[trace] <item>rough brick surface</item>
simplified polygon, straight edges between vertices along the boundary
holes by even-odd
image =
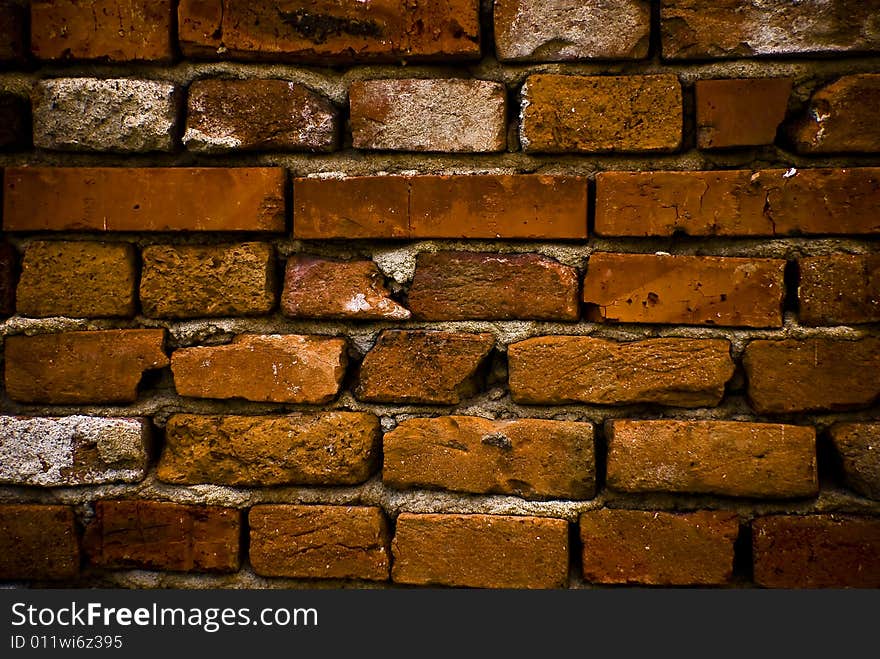
[[[391,579],[402,584],[460,586],[486,588],[545,589],[563,587],[567,579],[569,551],[568,523],[560,519],[482,515],[411,514],[402,512],[398,517],[392,548],[394,559]]]
[[[835,254],[830,256],[807,257],[798,260],[799,278],[798,296],[799,308],[798,318],[802,325],[835,325],[880,322],[880,254],[859,255]]]
[[[667,338],[628,342],[618,342],[583,336],[542,336],[511,344],[508,348],[509,386],[513,401],[526,404],[549,404],[582,403],[612,405],[651,403],[685,407],[715,406],[719,403],[724,394],[726,382],[732,377],[734,370],[729,341],[717,339],[698,340]]]
[[[60,418],[29,418],[0,416],[0,483],[47,487],[95,484],[113,482],[138,482],[146,476],[150,435],[148,420],[143,419],[125,418],[104,418],[74,415]]]
[[[381,508],[313,505],[259,505],[249,511],[250,541],[250,561],[255,573],[266,576],[282,576],[300,578],[328,578],[382,581],[389,579],[390,565],[390,537],[387,523]]]
[[[168,318],[205,317],[266,314],[274,307],[276,291],[274,250],[271,244],[252,242],[228,245],[194,246],[157,245],[145,248],[142,253],[143,265],[140,287],[140,297],[144,315],[151,317]]]
[[[4,228],[8,231],[284,231],[284,198],[285,171],[280,168],[173,168],[11,167],[4,170]]]
[[[7,393],[11,399],[21,402],[58,404],[109,403],[128,403],[136,401],[138,385],[144,371],[168,366],[169,361],[163,350],[164,330],[135,329],[70,332],[29,336],[9,336],[5,343],[5,381]]]
[[[167,61],[172,59],[172,0],[91,0],[84,2],[77,0],[31,0],[31,50],[37,58],[46,60],[69,59],[121,61]]]
[[[330,402],[338,394],[345,372],[347,360],[345,339],[302,335],[238,335],[230,345],[179,349],[173,353],[171,363],[176,391],[183,396],[220,399],[243,398],[247,400],[304,404],[321,404]]]
[[[577,271],[553,259],[536,254],[507,254],[464,252],[439,252],[418,254],[414,278],[408,293],[408,306],[416,318],[427,320],[507,319],[560,320],[578,320],[580,312],[578,296],[579,285]]]
[[[831,427],[830,436],[841,461],[847,484],[858,493],[875,500],[880,500],[880,423],[838,423]]]
[[[466,79],[391,79],[353,82],[349,88],[351,129],[354,148],[365,149],[440,152],[496,152],[506,149],[506,91],[503,84],[484,80]]]
[[[10,93],[0,93],[0,149],[11,150],[18,149],[30,146],[31,127],[30,123],[30,108],[28,100],[21,96]]]
[[[739,497],[768,498],[815,497],[818,493],[815,429],[811,427],[775,424],[722,421],[659,421],[611,421],[608,428],[607,483],[609,488],[625,492],[663,492],[709,494]]]
[[[774,144],[777,129],[785,117],[789,97],[792,87],[792,78],[751,78],[753,79],[699,80],[695,83],[697,133],[698,148],[709,149]]]
[[[87,528],[83,542],[83,548],[91,564],[103,568],[137,568],[176,571],[211,572],[234,572],[239,569],[240,555],[241,512],[235,509],[213,506],[203,506],[147,501],[98,501],[95,505],[95,517]]]
[[[585,3],[578,0],[497,0],[494,4],[494,27],[497,57],[502,61],[562,61],[597,58],[604,59],[634,59],[647,57],[650,32],[650,3],[644,0],[615,0]]]
[[[591,254],[583,286],[583,301],[592,306],[587,312],[589,318],[601,321],[759,327],[778,327],[782,325],[782,304],[785,294],[783,277],[785,260],[722,257],[640,254],[617,254],[600,252]]]
[[[27,8],[12,0],[3,0],[0,4],[0,62],[22,62],[26,56]]]
[[[755,583],[772,588],[880,588],[880,519],[830,515],[809,515],[805,516],[774,516],[758,518],[752,524]]]
[[[313,414],[295,414],[283,416],[206,416],[183,414],[171,416],[166,427],[166,445],[158,466],[158,477],[163,481],[179,484],[211,483],[238,486],[268,486],[286,484],[331,485],[354,484],[365,481],[375,470],[379,453],[379,421],[373,414],[355,412],[325,412]]]
[[[524,151],[531,152],[669,152],[679,148],[682,138],[682,102],[681,85],[675,75],[617,76],[579,76],[541,74],[530,76],[523,86],[520,119],[520,140]]]
[[[604,509],[582,513],[579,523],[582,552],[583,577],[588,582],[606,584],[636,584],[669,586],[692,585],[721,585],[730,581],[733,569],[734,545],[739,529],[736,513],[702,511],[683,513]]]
[[[534,419],[496,421],[478,417],[448,416],[447,417],[406,419],[383,437],[383,482],[394,488],[426,487],[465,492],[510,494],[530,499],[588,499],[595,495],[595,463],[592,425],[588,423]]]
[[[786,413],[812,411],[840,410],[871,405],[880,395],[880,379],[876,378],[880,365],[880,338],[869,337],[855,341],[815,338],[800,340],[753,340],[746,346],[743,361],[748,382],[748,395],[752,407],[760,413]]]
[[[456,404],[477,392],[480,386],[478,370],[494,346],[494,337],[489,333],[475,334],[451,332],[408,330],[386,330],[381,333],[375,345],[367,354],[362,363],[356,395],[361,400],[373,402]]]
[[[207,79],[194,81],[189,89],[186,129],[182,142],[191,151],[214,153],[236,150],[301,151],[333,151],[339,144],[339,114],[328,99],[300,84],[283,80],[258,79],[236,80]]]
[[[26,579],[47,580],[71,579],[79,573],[79,549],[72,508],[66,506],[22,505],[0,505],[0,580],[22,580]]]
[[[5,316],[12,315],[15,311],[16,276],[17,262],[17,257],[15,248],[8,243],[0,243],[0,316]]]
[[[25,249],[17,292],[17,310],[20,315],[39,317],[62,316],[73,317],[132,317],[135,312],[136,262],[137,254],[134,246],[127,243],[109,243],[85,241],[33,241]]]

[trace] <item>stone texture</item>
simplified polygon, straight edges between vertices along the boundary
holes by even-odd
[[[520,140],[524,151],[554,153],[571,152],[592,153],[615,152],[669,152],[677,150],[681,145],[683,115],[681,86],[677,77],[671,74],[627,76],[586,76],[540,74],[529,76],[523,86],[520,119]]]
[[[650,3],[645,0],[600,0],[586,3],[578,0],[497,0],[494,4],[494,30],[497,56],[500,61],[565,61],[585,59],[637,59],[647,57],[650,33]]]
[[[163,350],[164,330],[142,329],[69,332],[28,336],[8,336],[5,343],[5,381],[7,394],[12,400],[27,403],[70,404],[101,403],[129,403],[137,400],[137,388],[144,371],[168,366],[169,361]]]
[[[713,171],[699,172],[605,172],[597,174],[596,234],[612,236],[670,236],[679,233],[695,236],[778,236],[808,234],[864,234],[880,232],[876,207],[880,200],[880,168],[866,168]]]
[[[731,581],[734,558],[734,543],[740,530],[736,513],[705,511],[682,513],[604,509],[581,513],[579,524],[582,547],[582,568],[584,581],[603,584],[634,584],[668,586],[698,586],[723,585]]]
[[[128,418],[105,418],[75,415],[58,418],[29,418],[0,416],[0,483],[46,487],[77,485],[90,485],[114,482],[137,482],[146,477],[150,439],[149,423],[146,419]]]
[[[238,335],[230,345],[178,349],[173,353],[171,363],[176,391],[182,396],[219,399],[242,398],[248,400],[300,404],[322,404],[330,402],[337,396],[344,376],[347,360],[346,339],[303,335]]]
[[[793,82],[791,78],[743,78],[745,79],[699,80],[695,83],[697,134],[698,148],[710,149],[774,144],[777,129],[784,119]]]
[[[79,549],[72,507],[58,505],[0,504],[0,580],[57,580],[75,578],[79,571]]]
[[[399,489],[417,487],[437,488],[461,492],[516,495],[528,499],[590,499],[596,494],[593,426],[588,423],[536,419],[496,420],[465,416],[405,419],[383,437],[383,480],[386,485]]]
[[[380,335],[375,345],[367,354],[362,362],[356,394],[360,400],[372,402],[416,403],[449,405],[458,403],[476,393],[480,387],[479,368],[494,346],[493,334],[474,334],[451,332],[411,330],[385,330]]]
[[[15,248],[10,244],[4,242],[0,244],[0,316],[8,316],[15,313],[16,275],[17,265],[17,256]]]
[[[730,354],[730,344],[727,340],[663,338],[629,342],[618,342],[583,336],[542,336],[514,343],[508,347],[509,384],[511,397],[515,402],[525,404],[555,404],[578,403],[609,405],[649,403],[686,407],[716,406],[723,398],[726,383],[734,374],[734,364]]]
[[[274,250],[271,244],[254,242],[240,244],[195,246],[155,245],[144,248],[142,252],[143,267],[140,286],[140,298],[144,315],[159,318],[187,318],[266,314],[274,308],[276,291]]]
[[[288,484],[317,485],[345,485],[361,483],[373,474],[379,458],[379,419],[370,413],[332,411],[310,414],[294,414],[282,416],[208,416],[177,414],[169,419],[166,429],[166,444],[158,466],[158,478],[166,482],[186,485],[205,483],[238,486],[268,486]]]
[[[7,167],[4,173],[4,229],[11,231],[285,231],[285,170],[281,168],[219,168],[53,167]]]
[[[183,136],[183,143],[190,151],[218,153],[234,150],[297,151],[332,151],[339,146],[339,113],[328,99],[300,84],[283,80],[263,79],[229,80],[219,79],[195,80],[189,88],[186,130]]]
[[[846,482],[853,490],[871,499],[880,500],[880,423],[838,423],[830,428],[830,435],[835,448],[841,459]]]
[[[33,241],[26,246],[22,263],[22,270],[17,290],[17,304],[20,315],[35,317],[65,316],[70,317],[132,317],[135,313],[136,264],[137,254],[135,247],[128,243],[110,243],[86,241]]]
[[[82,547],[92,565],[103,568],[128,569],[132,568],[175,571],[208,572],[236,572],[240,565],[241,512],[235,509],[213,506],[184,505],[151,501],[97,501],[95,505],[95,516],[86,529]]]
[[[833,411],[869,406],[880,396],[880,380],[876,377],[880,368],[880,338],[870,337],[854,341],[819,338],[780,340],[757,340],[749,342],[744,353],[743,362],[748,382],[748,395],[751,406],[759,413],[787,413],[813,411]]]
[[[789,425],[724,421],[688,421],[658,420],[654,421],[611,421],[608,426],[607,485],[610,489],[630,493],[663,492],[778,499],[818,496],[818,486],[815,430],[811,427]]]
[[[752,530],[755,582],[763,587],[796,589],[809,588],[880,588],[880,519],[874,518],[831,515],[809,515],[805,516],[771,516],[758,518],[753,521]]]
[[[354,148],[363,149],[432,152],[497,152],[506,149],[506,91],[503,84],[484,80],[466,79],[386,79],[381,80],[355,81],[349,88],[351,129]]]
[[[752,327],[782,327],[782,305],[785,293],[784,276],[785,261],[775,259],[643,254],[620,254],[598,252],[591,254],[583,286],[583,301],[588,304],[587,318],[600,321]]]
[[[27,54],[27,27],[27,7],[13,0],[1,0],[0,5],[0,62],[23,62]]]
[[[392,543],[393,557],[392,578],[396,583],[419,585],[437,585],[485,588],[529,589],[563,588],[567,580],[569,555],[568,523],[560,519],[487,515],[420,514],[402,513],[397,518],[396,533]]]
[[[384,282],[384,278],[375,263],[369,260],[341,261],[299,254],[295,254],[287,259],[285,274],[284,287],[281,297],[281,309],[285,315],[296,318],[363,320],[408,320],[411,314],[407,309],[393,300]]]
[[[250,563],[258,575],[307,578],[359,579],[377,581],[388,581],[390,569],[390,537],[387,523],[381,509],[374,507],[307,505],[258,505],[249,510],[250,539]]]
[[[802,325],[835,325],[880,322],[880,254],[857,255],[835,254],[827,256],[807,257],[798,260],[799,277],[798,296],[799,309],[798,318]]]
[[[31,139],[30,105],[27,99],[15,94],[2,92],[0,96],[0,149],[5,150],[23,149],[29,147]],[[0,9],[0,15],[2,15],[2,9]]]

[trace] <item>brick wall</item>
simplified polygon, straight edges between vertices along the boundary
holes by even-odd
[[[616,584],[742,587],[880,587],[880,38],[877,0],[740,3],[735,0],[450,0],[288,1],[5,0],[0,3],[0,161],[3,171],[0,303],[4,374],[0,423],[0,581],[26,585],[137,587],[446,586],[553,588]]]

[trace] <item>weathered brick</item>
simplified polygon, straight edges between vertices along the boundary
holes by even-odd
[[[831,427],[830,434],[834,446],[841,459],[846,482],[852,489],[869,498],[880,500],[880,423],[838,423]]]
[[[611,489],[624,492],[667,492],[762,498],[815,497],[818,493],[815,429],[811,427],[775,424],[722,421],[688,421],[658,420],[654,421],[611,421],[608,426],[607,485]]]
[[[650,31],[650,3],[645,0],[615,0],[585,3],[578,0],[497,0],[494,4],[494,32],[498,59],[502,61],[562,61],[597,58],[602,59],[635,59],[647,57]]]
[[[582,513],[579,520],[582,553],[583,577],[588,582],[606,584],[637,584],[671,586],[698,585],[721,585],[731,581],[734,558],[734,543],[740,530],[736,513],[705,511],[686,513],[604,509]]]
[[[832,411],[868,406],[880,396],[880,380],[876,377],[880,367],[880,338],[869,337],[854,341],[819,338],[780,340],[754,340],[746,346],[743,361],[748,382],[748,397],[753,408],[760,413],[784,413],[814,411]]]
[[[293,335],[238,335],[230,345],[177,349],[172,355],[171,363],[176,391],[182,396],[223,399],[238,398],[255,401],[319,404],[331,402],[338,393],[344,376],[347,359],[345,339],[319,336]]]
[[[109,243],[85,241],[33,241],[26,246],[22,263],[22,270],[17,290],[17,308],[20,315],[36,317],[65,316],[72,317],[130,317],[135,314],[136,262],[136,251],[133,245],[126,243]]]
[[[172,59],[172,0],[90,0],[86,2],[79,0],[31,0],[31,50],[37,58],[45,60],[62,59],[124,61],[168,61]]]
[[[670,236],[679,232],[694,236],[710,235],[727,236],[779,236],[793,234],[860,234],[880,232],[876,209],[880,196],[880,168],[812,169],[792,170],[685,172],[607,172],[597,174],[596,234],[613,236]]]
[[[339,113],[328,99],[300,84],[283,80],[264,79],[231,80],[207,79],[194,81],[189,88],[186,130],[183,136],[183,144],[191,151],[214,153],[236,150],[254,150],[333,151],[339,144]]]
[[[380,335],[375,345],[367,354],[362,362],[356,394],[359,399],[372,402],[418,403],[435,404],[456,404],[477,392],[480,387],[479,368],[494,346],[494,337],[489,333],[475,334],[452,332],[409,330],[385,330]]]
[[[669,59],[726,58],[757,56],[796,56],[808,54],[871,51],[880,50],[880,31],[875,21],[877,6],[875,0],[832,0],[828,2],[791,2],[787,0],[764,0],[759,3],[744,3],[739,0],[719,0],[709,3],[699,0],[664,0],[661,9],[661,36],[663,57]]]
[[[546,589],[563,587],[567,579],[569,554],[568,523],[560,519],[488,515],[418,514],[401,513],[397,519],[396,532],[392,544],[393,555],[392,578],[397,583],[420,585],[438,585],[486,588]]]
[[[677,77],[671,74],[632,76],[580,76],[540,74],[530,76],[523,86],[520,119],[520,140],[524,151],[553,153],[566,152],[598,153],[603,152],[668,152],[677,150],[681,146],[683,114],[681,86]]]
[[[206,317],[266,314],[275,306],[276,289],[274,249],[269,243],[250,242],[228,245],[192,246],[156,245],[145,248],[142,253],[143,265],[140,287],[140,298],[144,315],[151,317],[168,318]]]
[[[772,259],[646,254],[619,254],[598,252],[591,255],[583,285],[583,301],[591,306],[587,312],[588,318],[598,321],[761,327],[778,327],[782,325],[782,304],[785,293],[783,280],[785,261]]]
[[[210,572],[236,572],[240,565],[241,513],[237,509],[213,506],[202,506],[139,500],[135,501],[98,501],[95,505],[95,516],[87,528],[82,547],[92,565],[104,568],[136,568],[175,571]]]
[[[369,260],[341,261],[298,254],[289,257],[286,264],[284,287],[281,297],[281,309],[285,315],[297,318],[384,320],[408,320],[412,314],[407,309],[391,298],[381,273],[375,263]]]
[[[353,82],[349,88],[351,129],[354,148],[364,149],[442,152],[496,152],[506,149],[506,91],[503,84],[484,80],[468,79],[389,79]]]
[[[17,266],[17,256],[15,248],[8,243],[0,243],[0,316],[7,316],[12,315],[15,311],[16,274]]]
[[[9,336],[5,343],[5,381],[7,393],[11,399],[19,402],[59,404],[109,403],[128,403],[137,400],[137,388],[144,371],[168,366],[169,361],[163,350],[164,330],[132,329],[71,332],[30,336]]]
[[[289,0],[282,5],[272,0],[256,0],[243,4],[234,0],[181,0],[178,10],[180,48],[186,56],[219,58],[287,60],[325,65],[370,61],[386,62],[443,59],[477,59],[480,55],[479,0],[374,0],[342,3],[332,0]]]
[[[8,231],[256,231],[285,231],[284,202],[285,171],[281,168],[175,168],[9,167],[4,171],[4,228]]]
[[[516,495],[529,499],[588,499],[595,495],[595,463],[592,425],[588,423],[536,419],[496,420],[464,416],[406,419],[383,437],[383,480],[386,485],[397,488],[426,487],[473,493],[495,493]]]
[[[753,520],[752,529],[755,582],[763,587],[796,589],[805,588],[880,588],[880,519],[874,518],[831,515],[810,515],[806,516],[769,516]]]
[[[799,304],[799,321],[805,325],[832,325],[880,322],[880,254],[859,255],[836,254],[827,256],[809,257],[798,260],[799,276],[798,298]]]
[[[778,127],[784,119],[792,86],[792,78],[744,78],[746,79],[698,80],[695,85],[697,133],[698,148],[710,149],[774,144]]]
[[[0,506],[0,579],[5,580],[35,579],[40,580],[57,580],[75,578],[79,571],[79,547],[72,510],[69,506],[9,504]]]
[[[207,483],[238,486],[268,486],[286,484],[321,485],[340,485],[362,483],[376,470],[379,453],[379,419],[372,414],[356,412],[323,412],[312,414],[296,414],[281,416],[207,416],[180,414],[170,417],[166,429],[166,444],[158,466],[158,476],[161,481],[179,484]]]
[[[608,405],[651,403],[685,407],[716,406],[723,397],[726,383],[733,375],[734,366],[728,341],[719,339],[692,339],[663,338],[629,342],[618,342],[583,336],[542,336],[511,344],[508,348],[509,382],[511,396],[515,402],[526,404],[549,404],[582,403]]]
[[[431,320],[499,319],[577,320],[580,313],[578,295],[578,277],[576,269],[561,264],[554,259],[535,254],[507,254],[464,252],[423,253],[417,256],[415,275],[408,293],[408,304],[416,318]]]
[[[380,508],[364,507],[312,505],[258,505],[249,511],[250,541],[250,561],[255,573],[265,576],[281,576],[299,578],[328,578],[384,581],[389,578],[390,566],[389,532],[387,523]]]
[[[27,7],[12,0],[3,0],[0,4],[0,62],[22,62],[27,54],[26,37],[27,13]]]
[[[31,139],[30,105],[27,99],[18,95],[10,93],[0,93],[0,149],[7,150],[21,149],[29,147]]]

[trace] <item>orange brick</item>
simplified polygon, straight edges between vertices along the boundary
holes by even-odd
[[[805,325],[835,325],[880,322],[880,254],[855,255],[845,254],[828,255],[798,259],[799,279],[798,293],[799,311],[799,321]]]
[[[53,580],[70,579],[77,576],[80,564],[79,547],[72,508],[67,506],[18,504],[0,505],[0,580]]]
[[[778,127],[785,117],[788,101],[792,86],[792,78],[751,78],[750,79],[700,80],[695,83],[697,134],[698,147],[702,149],[711,149],[774,144]]]

